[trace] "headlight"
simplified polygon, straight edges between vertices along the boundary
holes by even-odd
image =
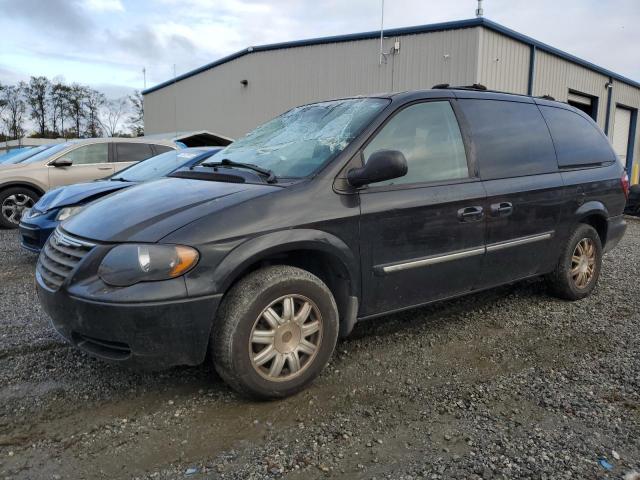
[[[99,268],[98,273],[101,279],[106,283],[113,286],[129,286],[140,282],[149,281],[165,280],[178,277],[186,273],[195,266],[199,258],[199,252],[192,247],[178,245],[127,244],[116,246],[106,255]]]
[[[62,221],[76,214],[80,211],[86,206],[82,205],[80,206],[74,206],[62,208],[57,215],[56,218],[57,221]]]

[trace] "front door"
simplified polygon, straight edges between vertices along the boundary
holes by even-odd
[[[52,165],[48,166],[50,188],[77,183],[87,182],[106,177],[114,173],[114,168],[113,163],[109,161],[109,144],[105,142],[86,145],[82,145],[66,153],[60,157],[71,161],[73,165],[66,167],[56,167]]]
[[[437,100],[410,105],[393,115],[362,151],[365,163],[373,152],[380,150],[396,150],[403,153],[408,162],[408,173],[404,177],[371,185],[360,192],[361,210],[361,251],[363,278],[363,304],[359,315],[367,316],[421,304],[472,290],[479,277],[483,259],[485,226],[483,206],[485,202],[484,188],[469,168],[465,145],[450,101]]]

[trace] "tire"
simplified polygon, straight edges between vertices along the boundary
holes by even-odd
[[[38,200],[41,195],[30,189],[22,187],[11,187],[0,192],[0,227],[11,229],[17,228],[24,208],[31,208]]]
[[[560,298],[573,301],[581,299],[590,295],[596,286],[600,273],[603,253],[601,240],[596,230],[591,225],[581,224],[576,229],[564,246],[556,268],[547,278],[551,293]]]
[[[305,270],[289,266],[270,266],[251,273],[239,281],[228,293],[223,300],[213,327],[211,341],[214,366],[225,382],[238,392],[246,396],[262,399],[284,398],[298,392],[308,386],[320,373],[331,358],[338,337],[339,323],[337,307],[332,293],[320,279]]]

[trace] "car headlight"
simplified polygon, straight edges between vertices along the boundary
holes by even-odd
[[[79,205],[81,206],[76,206],[66,207],[62,208],[57,215],[56,218],[57,221],[62,221],[76,214],[86,207],[83,205]]]
[[[172,279],[185,274],[195,266],[199,258],[199,254],[197,250],[191,247],[178,245],[124,244],[115,247],[104,257],[98,271],[98,275],[106,283],[113,286],[129,286],[140,282]]]

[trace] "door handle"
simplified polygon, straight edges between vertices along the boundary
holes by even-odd
[[[466,207],[458,210],[457,215],[458,219],[462,222],[466,222],[477,221],[482,219],[484,215],[482,207],[478,206],[471,207]]]
[[[508,216],[512,213],[513,209],[513,205],[508,202],[500,202],[502,203],[491,204],[491,212],[492,216],[497,217],[501,217]]]
[[[110,170],[113,168],[111,167],[98,167],[98,170]]]

